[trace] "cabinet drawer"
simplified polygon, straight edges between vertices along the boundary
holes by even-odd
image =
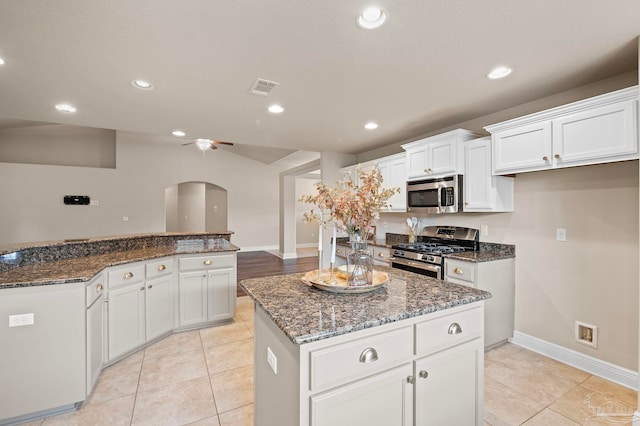
[[[131,264],[121,268],[113,269],[108,272],[108,284],[109,288],[112,288],[128,284],[134,282],[138,282],[143,280],[145,276],[145,264]]]
[[[484,319],[483,310],[479,308],[473,308],[452,314],[417,323],[415,326],[416,350],[416,355],[433,352],[450,347],[454,346],[482,335],[484,327]]]
[[[146,278],[148,279],[172,273],[174,268],[174,260],[170,258],[165,258],[167,259],[163,259],[147,263],[146,266]]]
[[[457,281],[463,281],[467,282],[471,284],[475,284],[476,280],[476,263],[470,262],[459,261],[448,259],[444,262],[446,263],[445,272],[445,278],[453,278]]]
[[[103,294],[105,288],[104,275],[100,274],[99,276],[94,278],[86,287],[86,306],[88,307],[98,298]]]
[[[379,247],[375,247],[373,248],[374,256],[374,261],[378,263],[388,264],[390,263],[389,259],[390,255],[390,249],[386,248]]]
[[[413,335],[411,325],[398,329],[350,342],[316,350],[310,352],[310,391],[336,385],[377,373],[412,359]]]
[[[336,245],[336,256],[339,257],[346,258],[348,253],[350,252],[350,248],[346,246]]]
[[[224,255],[214,255],[183,258],[179,258],[179,267],[180,271],[201,270],[235,266],[236,261],[235,259],[235,255],[231,254]]]

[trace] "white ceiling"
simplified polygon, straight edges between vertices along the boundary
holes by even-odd
[[[638,36],[640,32],[640,0],[356,0],[322,1],[280,0],[6,0],[0,2],[0,55],[7,63],[0,67],[0,118],[62,123],[167,136],[174,129],[184,129],[191,138],[203,137],[236,142],[243,145],[280,148],[280,157],[296,150],[356,153],[402,140],[408,140],[431,131],[637,68]],[[390,16],[386,25],[368,32],[355,26],[357,12],[374,2],[385,8]],[[247,93],[256,77],[280,82],[267,98]],[[489,80],[485,76],[492,67],[502,64],[512,66],[514,73],[504,80]],[[135,78],[147,79],[155,85],[154,91],[139,91],[128,84]],[[72,103],[79,110],[73,115],[56,112],[52,106],[61,102]],[[269,114],[265,107],[278,102],[287,110],[281,115]],[[379,123],[379,129],[369,132],[362,127],[369,119]],[[182,144],[182,140],[167,138],[167,143]]]

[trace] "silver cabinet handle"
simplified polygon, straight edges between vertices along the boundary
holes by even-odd
[[[206,265],[211,265],[212,263],[213,262],[209,259],[208,259],[203,262],[205,266]]]
[[[424,370],[422,370],[419,372],[419,376],[424,379],[426,379],[428,376],[428,372]]]
[[[560,157],[560,154],[556,154],[555,153],[554,158],[559,159],[560,159],[561,155]]]
[[[131,272],[126,272],[128,273],[124,274],[123,279],[129,279],[133,277],[135,275]]]
[[[166,268],[167,267],[163,264],[162,264],[158,266],[158,271],[164,271]]]
[[[406,379],[407,383],[414,384],[415,384],[415,377],[413,376],[408,376]]]
[[[148,287],[146,288],[150,289],[154,286],[152,285],[148,285]]]
[[[370,363],[378,360],[378,356],[377,351],[373,348],[367,348],[360,354],[359,361],[363,363]]]
[[[462,333],[462,329],[460,325],[457,323],[453,323],[449,326],[448,330],[448,334],[455,335]]]
[[[542,160],[543,158],[543,161],[548,161],[548,156],[543,156]]]
[[[140,286],[140,291],[144,291],[145,289],[145,288],[143,285],[141,288]]]
[[[100,282],[99,284],[97,284],[96,288],[96,292],[99,292],[103,290],[103,286]]]

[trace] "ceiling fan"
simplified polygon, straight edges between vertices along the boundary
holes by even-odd
[[[181,145],[184,146],[194,144],[203,152],[209,149],[217,149],[217,145],[228,145],[233,146],[233,143],[215,140],[200,138],[201,139],[196,139],[192,142],[189,142]]]

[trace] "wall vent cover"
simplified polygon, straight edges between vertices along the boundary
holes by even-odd
[[[257,78],[249,91],[250,94],[258,95],[263,96],[267,96],[274,88],[280,84],[277,82],[259,78]]]

